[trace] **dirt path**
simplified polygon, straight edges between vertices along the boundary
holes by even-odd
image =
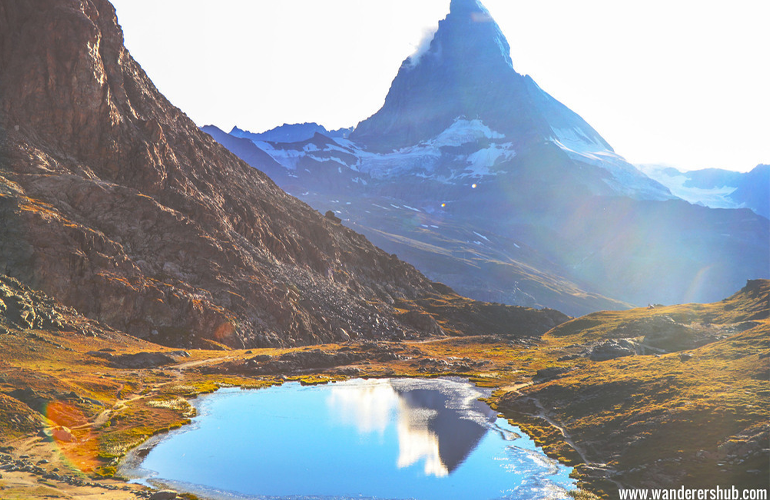
[[[178,370],[184,370],[196,366],[222,361],[231,360],[235,358],[231,355],[221,357],[192,361],[175,365],[165,367]]]
[[[607,464],[595,462],[588,459],[585,452],[569,435],[562,426],[552,419],[545,408],[537,398],[529,397],[529,399],[535,403],[539,411],[538,416],[546,421],[560,432],[565,442],[571,446],[578,454],[583,462],[588,465],[601,469],[608,469]],[[616,480],[609,477],[605,478],[613,483],[620,489],[625,488],[622,484]],[[523,385],[532,385],[531,381],[529,384],[520,384]]]
[[[110,408],[106,409],[99,413],[93,421],[73,428],[74,430],[97,427],[102,425],[109,420],[111,415],[122,409],[127,405],[139,399],[144,398],[156,392],[160,388],[169,384],[177,382],[182,379],[184,370],[201,365],[233,359],[232,355],[220,357],[193,361],[163,367],[165,372],[173,376],[173,379],[158,383],[152,384],[151,391],[142,394],[142,390],[126,398],[119,397],[119,400]],[[139,370],[140,376],[140,380],[144,380],[144,376],[149,369]],[[125,386],[121,384],[121,388],[117,391],[120,396]]]
[[[520,383],[512,385],[502,386],[501,389],[507,392],[513,392],[521,394],[520,393],[520,389],[533,385],[533,384],[532,380],[528,382]]]
[[[544,407],[538,399],[530,397],[529,399],[533,401],[539,410],[538,416],[546,421],[560,432],[565,442],[571,446],[580,456],[582,461],[585,463],[592,463],[586,456],[585,451],[572,440],[562,426],[549,417]]]

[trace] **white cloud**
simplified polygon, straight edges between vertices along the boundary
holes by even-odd
[[[423,56],[429,49],[432,41],[438,29],[438,23],[434,27],[427,27],[424,29],[422,38],[416,47],[414,53],[409,56],[409,61],[413,67],[417,65]]]

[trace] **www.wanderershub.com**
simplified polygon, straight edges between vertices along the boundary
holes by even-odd
[[[734,486],[727,488],[716,487],[711,489],[701,489],[687,488],[683,486],[682,487],[673,489],[619,489],[619,496],[620,500],[768,500],[768,490],[764,489],[739,489]]]

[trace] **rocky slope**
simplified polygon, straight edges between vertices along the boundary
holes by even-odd
[[[113,7],[105,0],[39,0],[0,4],[0,270],[117,329],[162,343],[183,346],[233,345],[240,346],[308,344],[355,337],[393,338],[442,333],[438,323],[416,305],[409,315],[395,308],[394,302],[441,295],[433,284],[410,266],[376,248],[363,237],[329,219],[281,191],[267,176],[245,164],[201,131],[161,95],[126,49]],[[532,312],[544,318],[543,332],[564,317],[553,312]]]

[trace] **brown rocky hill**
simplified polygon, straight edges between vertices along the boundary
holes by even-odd
[[[44,292],[89,317],[142,338],[170,345],[206,347],[216,343],[234,346],[296,345],[344,340],[352,337],[389,338],[441,333],[443,325],[453,327],[436,313],[428,314],[419,302],[458,296],[428,280],[411,266],[376,248],[362,236],[325,217],[279,189],[267,176],[230,154],[163,97],[124,46],[114,7],[105,0],[23,0],[0,3],[0,271]],[[472,331],[473,318],[464,318],[461,333],[542,333],[567,318],[558,312],[502,308],[497,331]],[[518,327],[523,316],[539,325],[538,331]]]

